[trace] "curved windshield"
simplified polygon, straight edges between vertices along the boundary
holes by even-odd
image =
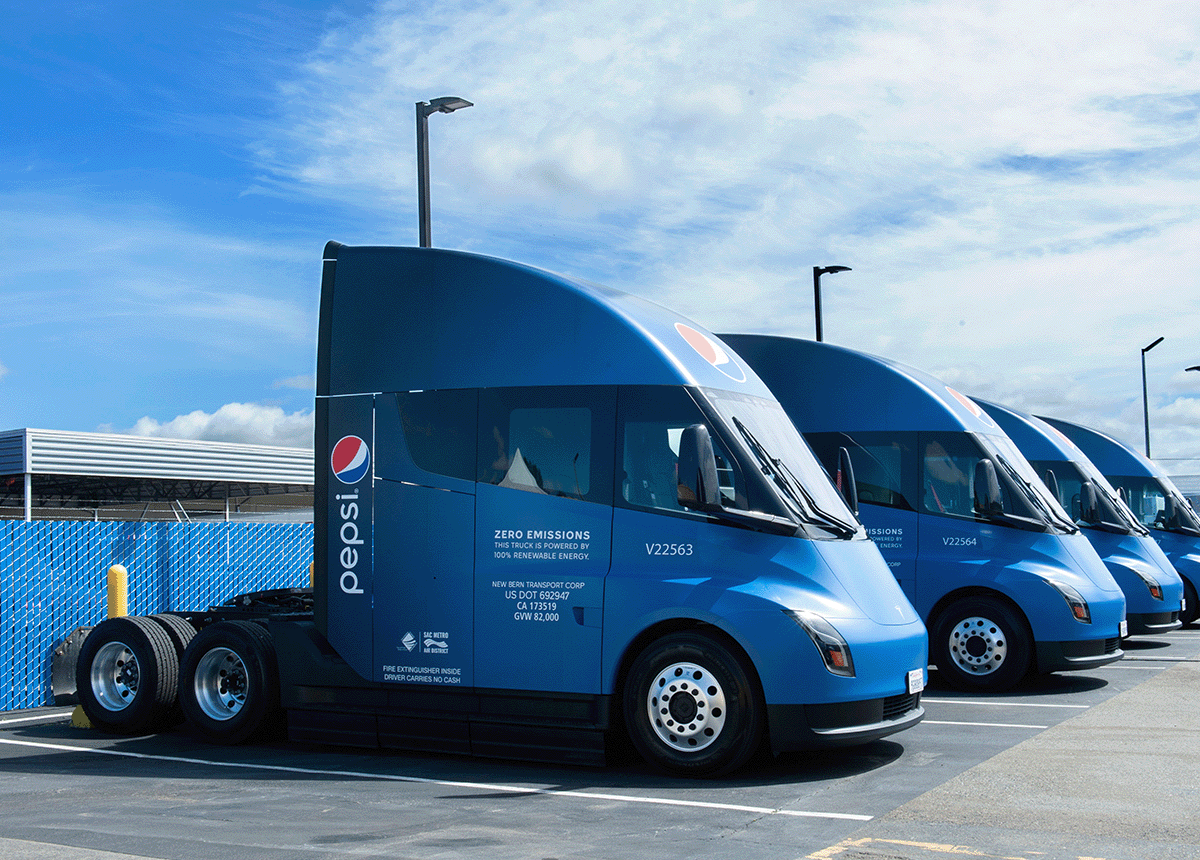
[[[1052,472],[1058,494],[1058,501],[1080,528],[1098,528],[1128,534],[1132,533],[1145,534],[1145,530],[1119,496],[1117,492],[1090,462],[1062,461],[1031,461],[1032,466],[1045,480],[1046,472]],[[1085,513],[1083,509],[1082,486],[1085,481],[1093,485],[1096,495],[1097,512],[1094,521],[1084,520]]]
[[[1124,491],[1126,504],[1139,522],[1148,528],[1200,537],[1200,518],[1171,482],[1151,476],[1113,476],[1110,480]]]
[[[1028,517],[1051,527],[1072,532],[1076,529],[1073,521],[1043,483],[1034,469],[1011,440],[1006,436],[979,434],[974,437],[994,461],[1002,486],[1007,477],[1009,491],[1016,495],[1014,502],[1025,510],[1014,509],[1013,514]]]
[[[757,469],[773,486],[781,501],[798,521],[844,537],[866,534],[861,525],[779,403],[772,400],[713,389],[701,389],[704,395],[728,428],[731,441],[744,447]]]

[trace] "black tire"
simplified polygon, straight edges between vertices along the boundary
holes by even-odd
[[[930,647],[932,657],[941,677],[959,690],[997,692],[1012,688],[1028,674],[1032,665],[1033,649],[1032,637],[1022,617],[1004,601],[984,596],[974,596],[958,600],[942,611],[932,629]]]
[[[118,617],[104,620],[92,630],[83,644],[76,667],[77,697],[93,727],[112,733],[131,734],[152,732],[171,724],[179,677],[179,660],[171,641],[160,625],[144,617]]]
[[[1188,578],[1183,578],[1185,603],[1185,609],[1181,612],[1180,619],[1185,627],[1190,627],[1200,616],[1200,608],[1197,591],[1192,582]]]
[[[698,777],[714,777],[730,773],[745,764],[760,746],[763,737],[764,709],[754,673],[741,653],[708,636],[686,631],[667,635],[648,646],[633,662],[624,685],[623,702],[624,718],[631,742],[644,759],[673,774]]]
[[[176,615],[164,613],[149,616],[149,618],[163,628],[174,647],[180,659],[189,643],[196,633],[195,628],[185,619]]]
[[[277,660],[271,637],[261,625],[247,621],[224,621],[207,627],[197,633],[188,646],[182,658],[179,702],[190,727],[201,737],[213,743],[236,744],[264,735],[277,727],[281,717]]]
[[[179,616],[164,613],[152,615],[147,618],[158,624],[166,634],[174,649],[176,656],[176,665],[181,665],[183,655],[187,646],[197,632],[190,622]],[[172,708],[165,718],[165,725],[177,725],[184,721],[184,715],[178,701],[178,684],[172,699]]]

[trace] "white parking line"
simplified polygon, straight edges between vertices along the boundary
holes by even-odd
[[[0,726],[5,725],[11,725],[35,722],[57,721],[70,717],[73,711],[69,709],[64,711],[53,713],[48,713],[37,716],[26,717],[22,718],[0,719]]]
[[[99,749],[21,740],[0,737],[0,744],[75,753],[83,753],[196,765],[335,777],[370,779],[519,794],[534,794],[564,798],[595,800],[707,809],[768,815],[860,821],[870,821],[874,816],[857,814],[792,810],[700,801],[550,789],[523,786],[443,780],[391,774],[321,769],[254,763],[217,761],[185,757],[145,754],[121,750]]]
[[[922,697],[921,704],[933,703],[938,704],[973,705],[1007,707],[1058,708],[1075,709],[1088,709],[1090,705],[1070,704],[1036,703],[1011,702],[988,700],[974,700],[932,699]]]
[[[951,721],[943,721],[924,719],[920,725],[948,725],[961,726],[984,727],[1007,728],[1038,729],[1037,730],[1050,728],[1045,725],[1008,724],[1000,723],[969,722]]]

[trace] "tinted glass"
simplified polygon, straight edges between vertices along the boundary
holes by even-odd
[[[475,481],[477,428],[477,389],[403,392],[396,395],[397,405],[408,450],[415,465],[426,471],[470,481]]]
[[[911,432],[880,432],[830,433],[804,434],[829,475],[836,475],[839,448],[846,448],[850,456],[860,503],[873,504],[915,511],[914,501],[917,496],[917,475],[916,434]]]
[[[621,388],[617,436],[619,447],[617,454],[618,469],[617,503],[623,506],[654,509],[682,513],[686,510],[677,503],[679,442],[684,428],[696,424],[711,425],[685,389],[672,386],[631,386]],[[712,433],[722,504],[727,508],[746,509],[746,489],[739,470],[716,433]]]
[[[512,389],[484,389],[480,395],[479,448],[478,481],[518,490],[606,503],[611,501],[615,389],[608,387],[548,387]]]

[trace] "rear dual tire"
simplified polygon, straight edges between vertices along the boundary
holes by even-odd
[[[197,633],[188,646],[181,661],[179,703],[191,729],[202,738],[213,743],[236,744],[271,733],[278,728],[282,720],[280,703],[277,658],[270,635],[261,625],[247,621],[225,621],[209,626]]]
[[[149,733],[177,723],[180,717],[176,706],[179,675],[179,653],[175,642],[186,633],[172,622],[167,622],[175,632],[174,638],[159,616],[150,618],[133,616],[106,619],[93,629],[83,643],[76,666],[76,691],[82,708],[93,726],[104,731],[119,734]]]

